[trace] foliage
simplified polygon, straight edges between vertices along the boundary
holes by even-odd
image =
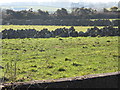
[[[24,19],[13,19],[7,20],[3,19],[3,22],[0,24],[5,25],[50,25],[54,26],[52,25],[63,26],[95,26],[93,25],[98,26],[106,26],[111,25],[118,26],[119,19],[116,19],[119,17],[114,17],[114,19],[105,19],[103,18],[107,16],[106,15],[100,16],[102,15],[97,14],[94,16],[99,17],[103,19],[95,19],[92,17],[91,17],[92,19],[89,18],[87,19],[82,18],[82,19],[78,16],[74,17],[74,18],[64,15],[65,18],[66,16],[66,20],[64,17],[63,19],[63,16],[59,16],[59,18],[53,18],[55,17],[51,18],[45,18],[45,15],[42,15],[41,18],[37,19],[28,19],[30,20],[26,19],[28,20]],[[32,14],[29,16],[32,17]]]
[[[86,16],[87,15],[92,15],[96,13],[97,11],[91,8],[87,8],[81,7],[83,8],[73,8],[72,10],[72,14],[76,16],[82,15]]]
[[[67,9],[64,8],[58,9],[53,13],[55,14],[49,14],[49,12],[48,11],[44,11],[40,9],[39,9],[36,11],[35,11],[31,8],[28,10],[15,11],[11,9],[4,10],[6,11],[6,14],[3,15],[8,16],[4,18],[7,19],[32,19],[36,18],[36,19],[40,18],[44,16],[46,18],[48,18],[48,16],[52,17],[50,16],[55,17],[57,15],[58,18],[62,16],[64,19],[65,17],[63,16],[69,16],[67,17],[71,16],[72,19],[72,16],[80,16],[82,18],[88,18],[90,16],[94,16],[94,14],[98,14],[100,13],[102,16],[102,13],[106,14],[107,15],[106,11],[108,12],[112,12],[116,11],[117,14],[117,12],[118,7],[113,7],[109,8],[111,9],[111,11],[107,11],[108,10],[104,8],[104,11],[106,12],[100,12],[98,13],[97,10],[90,8],[86,8],[83,7],[79,8],[74,8],[71,10],[73,11],[68,13]],[[116,16],[118,14],[114,15],[116,14],[112,13],[111,14]],[[95,17],[93,18],[97,18],[99,17]],[[29,16],[33,15],[32,16],[32,17]]]
[[[62,9],[59,9],[54,13],[58,16],[67,16],[68,14],[67,10],[64,8],[60,8]]]
[[[111,7],[112,10],[110,11],[106,11],[108,10],[104,8],[104,12],[97,12],[97,10],[90,8],[86,8],[82,7],[80,8],[73,8],[71,12],[68,12],[67,9],[64,8],[58,9],[53,13],[49,13],[48,11],[44,11],[40,9],[39,9],[36,11],[35,11],[31,8],[28,10],[15,11],[11,9],[3,10],[2,13],[3,18],[2,16],[3,21],[2,24],[5,25],[9,24],[18,25],[83,25],[81,26],[85,25],[88,26],[89,24],[90,23],[96,23],[89,20],[85,20],[88,19],[113,19],[120,18],[118,17],[120,13],[117,10],[118,7]],[[107,24],[108,26],[107,21],[106,24],[104,23],[105,26]],[[81,19],[85,19],[83,20],[81,22]],[[100,21],[99,23],[101,23]],[[95,24],[91,24],[93,25]],[[110,23],[109,25],[111,25]],[[86,23],[88,24],[85,24]]]

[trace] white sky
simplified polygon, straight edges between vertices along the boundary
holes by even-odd
[[[79,2],[80,1],[93,2],[111,2],[115,1],[116,2],[120,1],[120,0],[0,0],[0,3],[6,3],[19,2],[55,2],[53,1],[59,2],[64,1],[62,2],[66,1]]]

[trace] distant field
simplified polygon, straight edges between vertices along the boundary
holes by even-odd
[[[116,20],[120,20],[120,19],[99,19],[102,20],[110,20],[111,21]],[[96,20],[100,20],[98,19],[91,19],[89,20],[95,21]]]
[[[51,31],[57,29],[57,28],[61,28],[66,27],[64,28],[69,28],[72,26],[53,26],[39,25],[2,25],[2,29],[1,30],[7,29],[11,29],[10,28],[15,30],[20,29],[18,30],[25,29],[34,29],[38,30],[38,31],[43,29],[46,28]],[[93,28],[95,26],[74,26],[74,27],[76,31],[80,31],[87,32],[85,31],[89,28]],[[98,26],[98,28],[103,28],[103,26]]]
[[[10,79],[16,76],[18,76],[13,80],[20,81],[39,80],[50,79],[54,79],[70,77],[79,76],[90,74],[113,72],[119,71],[118,70],[118,58],[120,57],[118,53],[118,37],[80,37],[74,38],[71,37],[67,38],[51,38],[27,39],[3,39],[2,42],[2,61],[0,61],[1,65],[5,67],[4,71],[5,75],[4,76]],[[15,67],[16,64],[16,69]]]

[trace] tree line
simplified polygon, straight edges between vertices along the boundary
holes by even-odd
[[[8,21],[4,21],[3,19],[2,24],[5,25],[8,23],[14,25],[52,25],[67,26],[110,26],[108,25],[118,26],[120,20],[112,20],[112,21],[108,19],[99,19],[95,20],[85,19],[57,19],[53,18],[55,19],[49,19],[45,20],[43,19],[39,19],[25,20],[24,19],[20,20],[16,19],[12,19]]]
[[[58,28],[53,31],[49,31],[48,29],[44,29],[40,31],[38,31],[34,29],[17,30],[10,29],[8,30],[6,29],[1,32],[0,33],[1,35],[2,33],[2,39],[8,38],[6,39],[19,38],[43,38],[58,37],[85,37],[92,36],[90,37],[102,36],[100,37],[105,36],[120,36],[120,34],[118,28],[114,28],[113,26],[106,26],[100,29],[99,28],[95,26],[94,28],[90,28],[85,32],[79,31],[81,32],[75,31],[75,30],[73,26],[69,28]]]
[[[67,24],[67,20],[69,22],[74,22],[78,23],[77,20],[80,21],[80,19],[85,19],[83,20],[88,19],[114,19],[119,18],[119,12],[120,12],[118,8],[119,7],[111,7],[110,10],[108,10],[105,8],[104,7],[103,12],[98,12],[97,10],[90,8],[86,8],[83,7],[79,8],[72,8],[71,12],[68,12],[67,9],[64,8],[58,9],[53,13],[49,13],[48,11],[44,11],[40,9],[39,9],[36,11],[35,12],[32,8],[28,10],[15,11],[11,9],[3,10],[2,13],[3,24],[25,24],[24,21],[28,22],[28,24],[43,24],[47,25],[48,24],[47,22],[54,24],[54,21],[56,24],[56,20],[57,20],[62,23],[66,22]],[[73,20],[71,21],[69,20]],[[37,21],[38,20],[40,21]],[[62,22],[63,21],[65,22]]]
[[[102,19],[105,18],[109,18],[107,19],[112,18],[119,17],[117,16],[120,11],[119,11],[118,7],[111,7],[110,10],[108,10],[105,8],[104,7],[103,12],[99,12],[95,9],[89,8],[80,7],[82,8],[72,8],[71,12],[68,12],[67,9],[64,8],[58,9],[53,13],[51,15],[48,11],[44,11],[40,9],[39,9],[36,11],[35,11],[31,8],[28,10],[15,11],[11,9],[6,9],[3,14],[4,14],[3,17],[3,19],[9,19],[7,20],[12,19],[36,19],[40,18],[44,19],[48,18],[46,19],[54,17],[55,18],[74,18],[72,19],[77,18],[89,18],[89,19],[93,18],[98,19],[102,17]],[[110,15],[109,16],[109,17],[106,16]]]

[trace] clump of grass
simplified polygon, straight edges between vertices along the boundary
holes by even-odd
[[[11,60],[10,62],[5,65],[4,72],[3,71],[4,75],[4,80],[7,81],[15,82],[15,81],[17,77],[17,61]]]

